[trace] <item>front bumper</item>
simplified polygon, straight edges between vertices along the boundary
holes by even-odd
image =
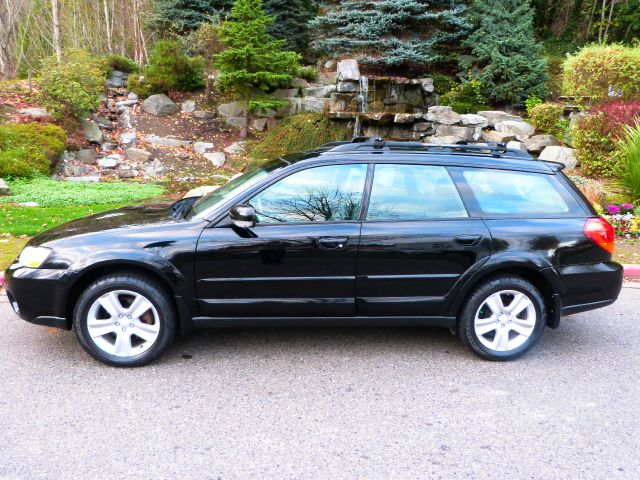
[[[5,285],[8,298],[14,310],[22,319],[35,324],[65,329],[71,329],[71,319],[67,317],[67,301],[71,283],[68,270],[46,269],[34,269],[21,267],[14,263],[5,273]]]

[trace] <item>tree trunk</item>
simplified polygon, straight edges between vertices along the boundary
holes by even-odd
[[[109,53],[113,53],[112,42],[112,27],[110,19],[108,3],[108,0],[103,0],[105,26],[106,28],[107,46]]]
[[[243,111],[242,123],[239,135],[239,139],[241,140],[245,140],[248,136],[248,126],[249,118],[248,105],[248,101],[246,106]]]
[[[59,9],[58,0],[51,0],[52,12],[53,39],[54,43],[54,47],[58,63],[61,63],[62,57],[62,50],[60,30]]]

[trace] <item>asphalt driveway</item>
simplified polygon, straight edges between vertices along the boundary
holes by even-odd
[[[81,350],[72,333],[27,324],[13,315],[4,295],[0,303],[0,479],[260,479],[561,478],[584,479],[638,478],[640,459],[640,283],[626,283],[621,299],[612,307],[564,319],[559,329],[546,332],[537,348],[521,360],[504,364],[482,361],[465,350],[447,330],[417,328],[244,330],[205,331],[178,341],[159,362],[144,368],[124,370],[100,366]]]

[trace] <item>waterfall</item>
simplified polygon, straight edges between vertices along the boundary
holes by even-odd
[[[359,93],[357,99],[359,113],[367,113],[368,105],[368,77],[364,76],[360,76],[359,83]],[[356,115],[354,126],[354,138],[362,135],[361,128],[361,120],[360,115]]]

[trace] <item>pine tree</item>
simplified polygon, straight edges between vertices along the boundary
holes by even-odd
[[[465,8],[459,0],[346,0],[338,3],[328,11],[326,15],[316,18],[311,24],[318,32],[318,38],[312,45],[321,53],[336,57],[353,54],[360,62],[387,66],[423,66],[444,60],[448,57],[446,50],[450,44],[469,32],[470,26],[463,13]]]
[[[220,72],[217,82],[218,88],[234,91],[243,101],[249,102],[252,88],[256,88],[266,91],[276,87],[288,85],[299,64],[300,57],[297,53],[283,50],[284,40],[273,40],[267,31],[273,21],[273,17],[266,15],[262,8],[262,0],[236,0],[230,13],[229,20],[222,23],[220,30],[220,38],[226,49],[216,56],[216,65]],[[244,119],[240,137],[246,139],[248,126],[248,106],[244,112]]]
[[[285,40],[285,48],[299,52],[304,52],[308,49],[310,40],[309,23],[315,16],[317,9],[317,5],[315,0],[264,0],[264,8],[267,13],[275,17],[275,22],[269,27],[269,32],[274,38]]]
[[[153,7],[153,13],[148,22],[149,26],[162,35],[166,35],[167,33],[184,34],[196,30],[200,24],[206,22],[213,17],[220,16],[224,16],[231,6],[231,0],[156,0]]]
[[[547,59],[542,55],[542,46],[534,39],[533,24],[533,11],[528,0],[475,0],[472,9],[472,17],[477,26],[465,43],[471,50],[472,56],[461,58],[461,67],[471,68],[474,77],[482,82],[490,98],[498,102],[508,102],[514,105],[522,105],[527,97],[533,95],[544,98],[547,94],[546,83],[548,79]]]

